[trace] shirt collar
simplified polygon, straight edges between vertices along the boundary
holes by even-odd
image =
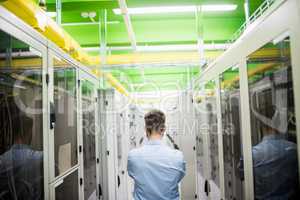
[[[162,145],[162,140],[158,139],[154,140],[147,140],[145,143],[145,145]]]
[[[284,139],[284,135],[280,134],[270,134],[272,135],[268,135],[263,137],[263,141],[267,140],[271,140]]]

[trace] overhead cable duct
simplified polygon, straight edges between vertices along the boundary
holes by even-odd
[[[126,0],[118,0],[120,9],[125,23],[126,25],[127,30],[129,39],[131,43],[131,45],[134,51],[136,50],[137,44],[135,34],[132,25],[128,10],[126,2]]]
[[[56,21],[58,25],[61,25],[61,20],[62,22],[61,18],[62,12],[62,1],[60,0],[56,0],[56,10],[57,16],[56,17]]]
[[[250,4],[249,6],[249,0],[245,0],[244,6],[245,14],[245,18],[247,25],[249,23],[250,17],[250,6],[249,8]]]

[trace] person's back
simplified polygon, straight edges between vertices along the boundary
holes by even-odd
[[[185,174],[185,163],[183,155],[180,151],[171,149],[171,148],[163,144],[162,137],[165,130],[165,115],[160,111],[155,110],[148,113],[145,117],[146,131],[148,139],[144,146],[133,150],[129,153],[128,160],[128,174],[134,181],[134,200],[179,200],[179,194],[178,185],[184,176]]]
[[[298,174],[297,155],[297,149],[295,144],[286,140],[280,135],[270,135],[265,137],[261,143],[254,147],[252,151],[253,155],[253,160],[255,179],[255,191],[257,199],[270,199],[274,200],[289,199],[294,195],[297,189]]]
[[[7,152],[0,156],[0,184],[1,192],[0,199],[30,199],[39,200],[43,198],[43,156],[42,152],[32,150],[28,145],[15,145]]]
[[[185,163],[183,159],[183,155],[180,151],[171,149],[158,140],[153,140],[147,142],[143,147],[134,150],[129,153],[128,162],[128,169],[129,175],[133,178],[135,182],[134,195],[134,200],[175,200],[179,199],[178,184],[185,175]]]
[[[3,142],[1,147],[0,164],[0,199],[11,200],[39,200],[44,199],[44,181],[43,177],[44,173],[43,168],[43,152],[35,149],[32,145],[32,136],[33,120],[20,110],[13,99],[8,107],[12,118],[7,118],[5,122],[0,124],[0,135],[3,133],[10,133],[11,140],[3,140],[3,137],[1,138]],[[5,134],[1,135],[5,136]]]

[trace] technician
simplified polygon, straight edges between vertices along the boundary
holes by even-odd
[[[153,110],[144,115],[145,123],[146,135],[148,139],[144,146],[133,150],[129,153],[128,160],[128,171],[129,175],[134,181],[134,200],[179,200],[180,198],[178,185],[185,175],[185,161],[182,152],[173,149],[163,144],[162,139],[166,129],[165,123],[166,119],[165,114],[158,110]]]
[[[32,138],[33,120],[20,110],[12,99],[8,107],[11,114],[11,120],[8,115],[7,120],[0,124],[0,133],[3,134],[0,138],[3,141],[2,137],[4,132],[11,133],[13,144],[9,144],[1,147],[1,149],[6,149],[0,156],[0,200],[23,200],[27,199],[34,200],[40,200],[44,199],[43,178],[43,155],[42,151],[33,150],[31,143],[32,143]],[[10,126],[6,124],[12,124]]]
[[[253,166],[254,179],[255,199],[260,200],[283,200],[296,199],[299,191],[298,176],[297,144],[287,140],[287,133],[282,133],[278,127],[281,123],[279,112],[272,106],[266,107],[264,115],[255,114],[257,119],[260,121],[263,137],[262,141],[252,148]],[[243,178],[243,167],[241,164],[240,168]]]

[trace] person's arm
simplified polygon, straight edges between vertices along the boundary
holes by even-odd
[[[180,162],[180,167],[179,165],[180,169],[180,174],[178,179],[178,183],[179,182],[183,179],[186,174],[186,163],[183,156],[182,152],[180,152],[181,161]]]
[[[184,160],[182,163],[182,170],[179,178],[179,182],[183,179],[186,174],[186,163]]]
[[[131,155],[129,153],[128,158],[127,167],[128,175],[132,178],[134,179],[134,165],[133,160]]]

